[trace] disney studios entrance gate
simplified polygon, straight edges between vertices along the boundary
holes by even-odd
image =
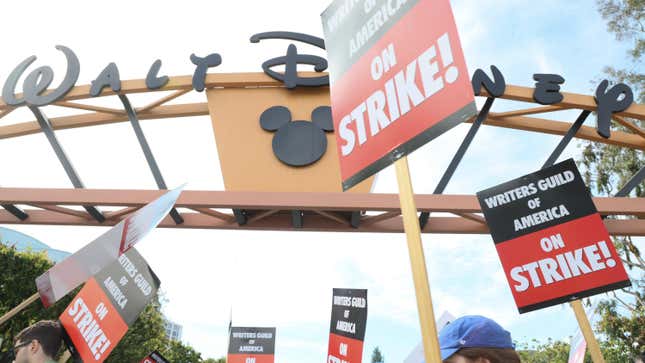
[[[23,94],[15,95],[16,81],[36,58],[32,56],[16,67],[3,88],[3,100],[0,104],[0,119],[22,105],[30,108],[35,119],[0,127],[0,138],[14,138],[44,132],[75,189],[0,188],[0,224],[21,224],[112,226],[164,192],[153,190],[99,190],[86,188],[55,135],[57,130],[130,122],[159,189],[168,189],[140,125],[141,120],[210,115],[226,191],[184,191],[168,217],[160,223],[160,227],[217,229],[370,232],[404,232],[398,194],[371,194],[372,176],[346,192],[342,192],[336,141],[330,115],[329,89],[326,75],[318,72],[295,72],[299,63],[311,64],[321,72],[326,66],[325,59],[299,54],[293,45],[285,56],[266,61],[263,66],[265,73],[207,73],[222,61],[218,54],[189,57],[196,66],[193,76],[159,76],[161,61],[154,62],[145,79],[120,81],[116,64],[109,64],[91,85],[74,86],[78,75],[78,61],[70,49],[59,47],[68,59],[67,74],[59,89],[45,92],[54,75],[51,69],[43,66],[26,77]],[[536,87],[507,86],[499,69],[491,67],[496,81],[485,84],[479,95],[487,99],[478,114],[467,121],[471,126],[436,188],[434,194],[415,195],[421,233],[487,234],[488,229],[475,195],[442,195],[481,125],[558,135],[562,139],[551,155],[545,157],[546,165],[553,164],[573,137],[638,150],[645,150],[645,131],[629,119],[645,120],[645,105],[631,103],[618,108],[620,97],[614,97],[612,106],[603,105],[602,97],[614,93],[601,83],[596,97],[549,90],[559,96],[554,100],[545,100],[539,90],[545,84],[560,84],[558,75],[536,75]],[[612,197],[593,198],[599,213],[609,217],[603,221],[611,235],[645,236],[645,199],[627,197],[645,177],[645,166]],[[250,39],[255,42],[272,37],[302,41],[324,48],[321,39],[301,34],[279,32],[257,34]],[[162,92],[156,102],[138,106],[131,105],[128,94]],[[43,110],[48,104],[80,111],[77,115],[48,118]],[[496,98],[516,101],[516,109],[502,112],[490,111]],[[578,110],[580,115],[573,124],[548,117],[564,110]],[[205,91],[207,101],[202,103],[180,103],[182,96],[194,91]],[[118,107],[92,106],[93,97],[114,96]],[[593,111],[608,117],[596,127],[582,125]],[[273,72],[271,66],[285,65],[285,73]],[[609,120],[622,127],[612,131]],[[432,212],[442,212],[442,216],[431,216]],[[538,103],[527,108],[526,103]]]

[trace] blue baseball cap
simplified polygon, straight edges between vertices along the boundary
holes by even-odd
[[[486,317],[475,315],[470,316],[464,316],[453,321],[443,328],[439,334],[439,342],[442,361],[448,358],[463,348],[515,348],[509,332],[505,330],[496,322]]]

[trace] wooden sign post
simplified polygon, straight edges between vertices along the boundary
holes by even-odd
[[[18,305],[6,313],[1,317],[0,318],[0,326],[1,326],[27,307],[32,303],[39,299],[39,293],[35,292],[33,295],[26,299]]]
[[[477,113],[473,91],[449,0],[412,0],[397,3],[394,9],[387,0],[376,0],[357,7],[343,0],[335,0],[322,14],[325,43],[331,71],[329,76],[333,119],[336,136],[343,190],[347,190],[391,164],[395,163],[399,189],[399,196],[410,257],[422,335],[426,363],[442,363],[417,214],[407,160],[407,155],[452,128],[464,122]],[[369,19],[380,18],[380,9],[390,9],[389,16],[371,33]],[[364,40],[361,34],[369,34]]]
[[[420,322],[425,361],[435,363],[441,363],[440,349],[437,337],[437,332],[432,301],[419,224],[407,159],[407,155],[395,162],[401,208],[410,257]]]
[[[580,300],[575,300],[570,303],[575,313],[576,318],[581,331],[584,337],[591,356],[594,363],[605,363],[605,361],[597,341],[594,334],[587,316],[581,304]]]

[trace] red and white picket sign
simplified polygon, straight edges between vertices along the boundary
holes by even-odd
[[[374,0],[363,2],[350,2],[337,0],[322,15],[325,40],[330,66],[331,102],[344,190],[348,189],[474,115],[476,111],[473,92],[449,0],[412,0],[394,3],[386,0]]]

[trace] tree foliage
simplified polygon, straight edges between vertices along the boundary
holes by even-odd
[[[603,352],[608,362],[626,362],[645,350],[645,313],[642,302],[633,304],[636,308],[623,314],[618,313],[619,307],[623,305],[633,305],[626,302],[618,300],[613,300],[609,301],[603,301],[599,306],[598,310],[601,314],[601,318],[596,329],[606,335],[607,339],[603,344]],[[640,294],[642,298],[643,292],[641,288]]]
[[[170,362],[175,363],[202,363],[203,361],[200,353],[193,349],[193,348],[178,341],[171,341],[168,346],[168,349],[162,353]]]
[[[106,361],[109,363],[134,362],[138,362],[154,350],[162,351],[168,344],[168,340],[165,335],[164,323],[158,296],[155,296],[128,331],[112,352]],[[161,353],[165,356],[167,354]]]
[[[31,296],[37,291],[35,283],[35,279],[50,268],[52,264],[45,253],[28,252],[19,252],[14,247],[10,247],[0,244],[0,292],[0,315],[3,315]],[[33,303],[4,324],[0,330],[0,337],[2,341],[0,348],[1,352],[6,352],[13,346],[14,338],[22,329],[40,320],[56,320],[71,301],[72,292],[69,296],[64,298],[46,310],[40,302]]]
[[[599,303],[598,312],[601,318],[596,328],[606,339],[601,343],[607,362],[627,362],[631,357],[645,349],[645,262],[641,252],[630,237],[614,238],[614,243],[623,261],[630,271],[633,286],[618,293],[612,293],[610,300]],[[628,52],[629,65],[624,69],[605,67],[605,76],[613,83],[624,83],[630,86],[634,93],[634,102],[645,103],[645,77],[643,63],[643,54],[645,50],[645,0],[597,0],[598,10],[607,24],[607,28],[620,41],[631,42],[631,48]],[[577,161],[583,169],[583,174],[591,190],[597,195],[612,196],[635,174],[645,165],[645,156],[643,151],[592,142],[583,142],[581,158]],[[645,180],[637,185],[630,195],[636,197],[645,197]],[[626,118],[626,121],[645,130],[645,121],[641,120]],[[613,122],[612,127],[616,130],[632,132],[622,125]]]
[[[384,362],[384,358],[378,346],[374,348],[374,349],[372,352],[371,359],[371,363],[379,363]]]
[[[217,359],[212,358],[208,358],[208,359],[202,361],[202,363],[226,363],[226,358],[224,357]]]
[[[531,345],[527,344],[520,346],[517,350],[523,363],[566,363],[568,360],[570,348],[570,344],[562,341],[554,340],[549,338],[546,343],[541,343],[536,340],[532,341]],[[584,363],[593,363],[588,353],[587,352]]]
[[[639,59],[645,50],[645,40],[643,36],[645,33],[645,1],[641,0],[597,0],[598,10],[607,23],[608,30],[616,35],[617,40],[630,40],[634,42],[633,48],[629,51],[632,58]]]
[[[224,358],[203,360],[200,354],[187,344],[168,340],[165,334],[164,324],[159,297],[155,296],[111,353],[106,362],[120,363],[125,362],[138,362],[154,350],[158,350],[173,363],[225,363]],[[0,243],[0,304],[0,315],[3,315],[36,292],[35,279],[53,265],[44,252],[20,252],[13,248]],[[40,320],[57,320],[80,288],[72,292],[48,309],[44,308],[40,302],[33,303],[6,323],[0,329],[0,351],[5,352],[12,347],[14,338],[22,329]]]

